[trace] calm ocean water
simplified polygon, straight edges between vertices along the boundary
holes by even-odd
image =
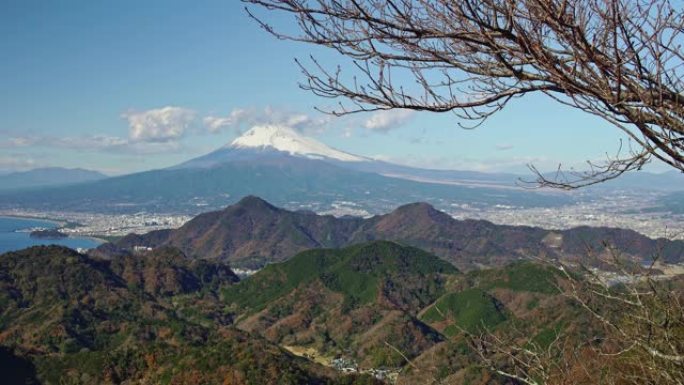
[[[55,224],[51,222],[31,219],[24,219],[8,217],[0,217],[0,253],[17,250],[36,245],[42,245],[57,244],[69,247],[74,249],[79,248],[93,248],[101,243],[91,238],[84,238],[72,237],[60,239],[45,239],[31,238],[28,232],[16,232],[20,230],[39,227],[46,228],[56,228]]]

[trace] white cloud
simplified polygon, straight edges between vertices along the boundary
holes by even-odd
[[[159,154],[164,153],[177,152],[185,148],[180,142],[174,141],[169,141],[167,142],[152,142],[142,143],[138,142],[130,144],[125,150],[118,152],[124,152],[132,154],[144,155],[151,154]]]
[[[208,131],[212,133],[217,133],[223,130],[223,129],[238,126],[244,122],[250,115],[250,111],[243,109],[237,108],[232,110],[228,116],[224,117],[208,116],[203,119],[203,122]]]
[[[498,150],[501,151],[511,150],[510,149],[514,148],[514,145],[505,143],[501,143],[503,144],[498,144],[494,147]]]
[[[165,141],[151,141],[147,142],[135,141],[125,138],[103,135],[90,135],[92,136],[66,137],[57,139],[52,143],[56,147],[74,149],[103,151],[115,153],[136,154],[151,154],[166,153],[179,150],[182,146],[178,141],[171,140]]]
[[[544,156],[523,156],[483,158],[482,159],[465,157],[435,156],[411,154],[407,154],[403,156],[391,155],[377,155],[373,157],[375,159],[420,168],[450,170],[466,170],[484,172],[506,172],[523,174],[529,174],[528,164],[533,164],[542,170],[553,169],[559,165],[555,161]]]
[[[283,125],[303,132],[312,133],[318,133],[326,129],[331,122],[331,117],[326,115],[320,116],[312,116],[308,114],[289,111],[267,107],[262,109],[252,108],[247,109],[239,108],[234,109],[226,116],[208,116],[203,119],[204,125],[209,132],[214,133],[218,133],[230,128],[239,132],[243,129],[257,125]]]
[[[56,146],[66,148],[88,150],[98,150],[110,152],[134,154],[151,154],[164,153],[178,150],[182,147],[178,141],[146,142],[132,141],[128,139],[114,136],[98,135],[92,135],[92,136],[72,137],[59,138],[55,143]]]
[[[0,142],[0,147],[7,147],[8,142],[20,142],[24,148],[23,143],[30,143],[25,146],[32,146],[44,148],[56,148],[86,151],[101,151],[114,153],[131,154],[153,154],[177,151],[183,146],[177,141],[153,142],[140,142],[132,141],[127,138],[97,134],[95,135],[72,136],[66,137],[36,136],[14,137],[10,141]]]
[[[52,144],[57,147],[73,149],[91,150],[100,149],[105,150],[110,149],[123,148],[129,145],[129,141],[124,138],[114,136],[102,135],[91,135],[89,136],[67,137],[58,138],[53,140]],[[47,140],[43,140],[44,143]]]
[[[0,156],[0,170],[13,171],[19,171],[26,170],[38,167],[39,163],[34,159],[30,157],[27,157],[21,154],[13,154],[9,156]]]
[[[409,121],[414,115],[414,111],[403,109],[393,109],[391,110],[383,110],[375,112],[364,122],[363,126],[367,129],[379,132],[387,132],[403,125]]]
[[[129,139],[133,142],[166,142],[176,140],[183,136],[186,131],[196,120],[196,112],[186,108],[170,106],[165,107],[139,112],[127,112],[121,115],[128,121],[129,127]]]
[[[24,147],[32,145],[34,141],[32,138],[26,137],[14,137],[7,140],[8,144],[12,147]]]
[[[152,154],[165,153],[187,148],[181,140],[189,134],[219,133],[227,129],[232,129],[239,132],[258,124],[274,124],[287,126],[307,134],[319,133],[330,125],[332,117],[326,115],[314,116],[307,114],[268,107],[264,108],[235,108],[226,116],[206,116],[202,118],[195,110],[181,107],[167,106],[143,111],[130,111],[120,114],[128,122],[128,135],[88,134],[62,137],[38,134],[21,134],[14,132],[0,131],[0,148],[24,148],[28,147],[72,149],[86,151],[98,151],[125,154]]]
[[[18,135],[16,136],[12,136],[6,139],[0,140],[0,148],[16,148],[27,147],[32,146],[40,142],[41,138],[37,136],[33,135],[29,135],[25,136]]]

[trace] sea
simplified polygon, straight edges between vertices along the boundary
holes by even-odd
[[[37,245],[47,245],[54,244],[66,246],[75,249],[80,248],[87,249],[97,247],[101,242],[95,239],[86,237],[72,237],[57,239],[48,239],[34,238],[30,237],[30,230],[38,228],[49,229],[57,228],[59,226],[54,222],[35,219],[29,219],[10,217],[0,217],[0,254],[10,251],[13,251]]]

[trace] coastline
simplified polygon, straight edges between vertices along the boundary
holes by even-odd
[[[110,243],[110,241],[100,238],[96,236],[86,235],[79,235],[78,238],[88,239],[96,241],[101,243],[102,244],[106,243]]]
[[[35,216],[18,215],[12,214],[0,214],[0,218],[9,218],[23,220],[37,220],[46,222],[54,224],[57,228],[61,228],[67,225],[68,222],[52,218]]]
[[[51,229],[58,230],[58,231],[64,229],[70,222],[47,217],[6,214],[0,214],[0,219],[4,219],[20,221],[34,221],[43,222],[47,225],[51,225]],[[89,241],[97,244],[94,248],[102,244],[110,242],[103,238],[87,234],[82,234],[67,232],[65,237],[59,239],[77,241]],[[23,231],[15,230],[14,232],[25,232]]]

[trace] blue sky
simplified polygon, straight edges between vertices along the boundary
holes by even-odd
[[[16,170],[47,166],[82,167],[117,174],[169,166],[210,151],[227,143],[251,124],[268,121],[296,123],[306,133],[334,147],[354,153],[423,167],[525,172],[525,164],[532,162],[542,168],[552,168],[559,163],[572,166],[617,150],[621,136],[617,129],[600,120],[560,106],[540,95],[518,100],[476,130],[459,129],[457,118],[451,114],[407,113],[367,114],[337,119],[324,116],[313,109],[330,103],[296,87],[302,77],[293,59],[313,55],[326,64],[346,63],[333,52],[303,44],[277,40],[261,30],[246,14],[238,0],[193,2],[172,0],[126,1],[3,1],[0,13],[0,170]],[[274,23],[288,29],[289,20],[274,14],[266,16]]]

